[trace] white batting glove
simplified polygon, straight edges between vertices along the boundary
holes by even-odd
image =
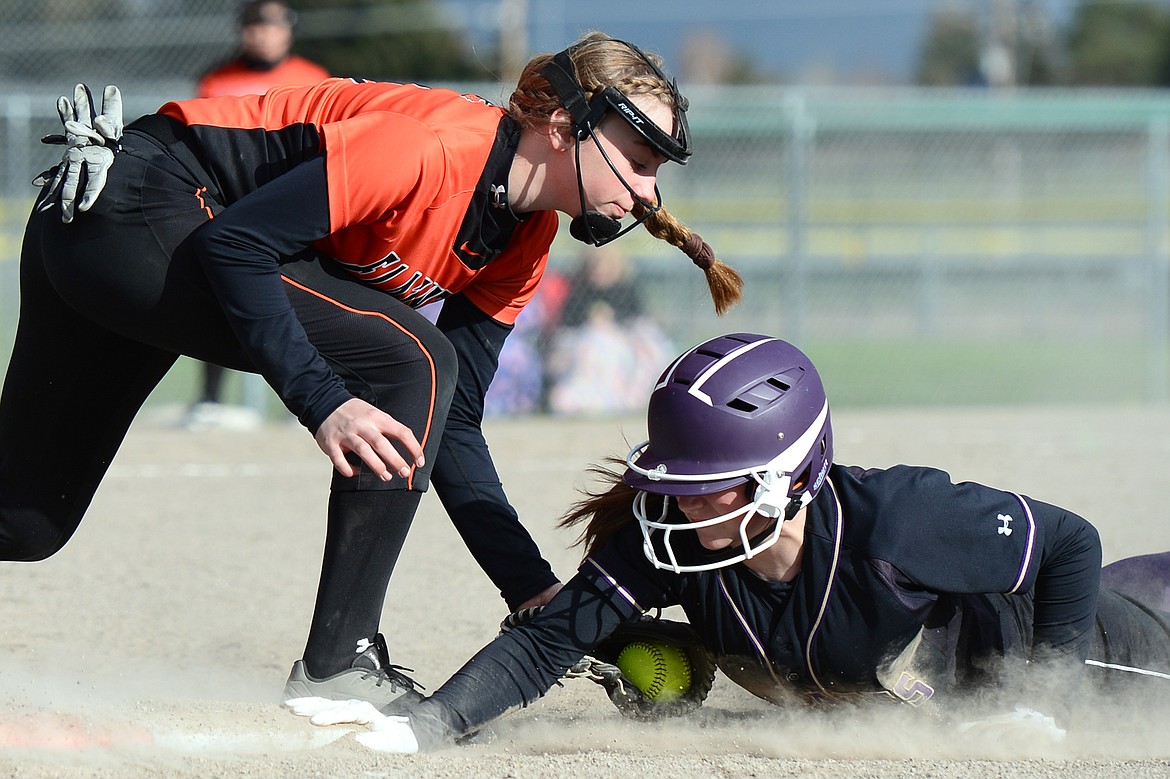
[[[123,129],[122,97],[117,86],[110,85],[105,88],[100,114],[95,108],[90,90],[84,83],[75,86],[73,102],[63,95],[58,99],[57,107],[65,132],[46,136],[41,139],[43,143],[66,145],[66,149],[58,166],[34,179],[33,185],[45,187],[35,207],[39,211],[45,211],[60,203],[62,222],[72,222],[76,210],[86,211],[93,205],[104,187],[109,169],[120,146]]]
[[[378,721],[369,724],[369,732],[355,734],[355,739],[363,745],[376,751],[401,754],[413,754],[419,752],[419,743],[412,727],[409,717],[398,715],[384,717]]]
[[[295,715],[308,717],[313,725],[326,726],[353,724],[368,727],[368,732],[357,733],[354,738],[366,747],[383,752],[405,754],[413,754],[419,752],[419,743],[407,716],[383,714],[369,702],[356,700],[333,701],[314,697],[287,700],[285,704]]]
[[[370,702],[357,700],[334,700],[317,697],[307,697],[288,700],[283,704],[298,716],[308,717],[313,725],[324,726],[343,724],[368,725],[384,717]]]

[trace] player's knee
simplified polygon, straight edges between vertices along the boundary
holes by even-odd
[[[34,562],[46,559],[62,549],[72,533],[63,531],[60,525],[38,511],[3,507],[0,511],[0,560],[20,562]]]
[[[449,405],[454,392],[458,373],[458,359],[453,344],[438,330],[433,328],[414,333],[418,341],[409,348],[407,364],[402,364],[402,351],[398,353],[398,364],[394,369],[398,375],[413,377],[408,380],[413,386],[420,387],[429,385],[433,387],[434,403],[436,410],[445,410]]]

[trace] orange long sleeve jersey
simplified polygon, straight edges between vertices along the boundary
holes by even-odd
[[[279,277],[279,263],[311,246],[330,257],[356,279],[416,307],[450,296],[437,322],[459,355],[458,382],[431,480],[474,556],[512,607],[557,581],[504,494],[480,427],[484,396],[494,374],[499,350],[517,315],[535,294],[559,223],[555,211],[517,215],[508,207],[507,178],[521,132],[504,110],[474,96],[418,86],[330,79],[309,87],[278,87],[262,95],[169,102],[159,113],[187,126],[178,134],[191,156],[214,219],[195,234],[195,248],[223,310],[259,370],[311,431],[350,396],[309,342],[290,307]]]
[[[190,152],[214,220],[195,235],[195,248],[224,311],[258,369],[311,431],[349,396],[304,335],[289,306],[279,279],[279,263],[311,246],[333,259],[356,279],[416,307],[460,293],[474,308],[508,328],[538,287],[558,224],[555,212],[535,212],[520,218],[507,206],[507,177],[519,137],[519,127],[501,109],[473,96],[412,85],[330,79],[310,87],[280,87],[258,96],[226,97],[167,103],[158,113],[185,126],[179,153]],[[494,371],[495,353],[486,366]]]
[[[354,276],[417,307],[459,292],[495,320],[509,325],[536,291],[558,223],[554,212],[537,212],[524,221],[514,218],[501,196],[514,147],[501,149],[487,170],[494,146],[506,146],[503,110],[473,96],[419,86],[331,79],[311,87],[274,89],[260,96],[218,98],[169,103],[159,111],[188,125],[199,142],[202,161],[228,205],[287,170],[323,152],[327,192],[302,192],[301,198],[328,197],[328,225],[314,243],[343,264]],[[288,229],[287,218],[273,227]]]

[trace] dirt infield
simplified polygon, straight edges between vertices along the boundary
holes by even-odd
[[[323,535],[328,465],[304,431],[279,424],[258,433],[191,433],[168,428],[155,413],[133,429],[75,539],[56,557],[38,564],[0,564],[0,776],[42,777],[333,776],[400,777],[901,777],[905,776],[1170,777],[1170,719],[1112,710],[1058,745],[1041,742],[1020,731],[967,738],[907,707],[825,712],[789,711],[761,703],[720,676],[706,706],[693,717],[651,726],[622,720],[595,685],[575,679],[534,705],[501,720],[472,743],[429,755],[405,757],[372,753],[357,743],[347,728],[314,728],[275,703],[291,663],[301,652],[313,602]],[[838,461],[877,467],[903,462],[944,467],[957,479],[980,480],[1065,506],[1090,518],[1103,532],[1106,560],[1170,548],[1166,495],[1170,488],[1170,409],[1161,408],[879,412],[841,410],[835,418]],[[426,497],[393,580],[383,622],[396,662],[412,667],[427,689],[434,689],[495,632],[505,606],[463,547],[433,495]],[[490,422],[487,431],[512,499],[562,577],[572,572],[579,553],[554,522],[584,483],[584,467],[641,440],[641,420],[564,421],[526,419]]]

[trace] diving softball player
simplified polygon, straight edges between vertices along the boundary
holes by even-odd
[[[172,102],[121,130],[120,94],[109,88],[99,116],[82,88],[60,108],[70,146],[29,219],[22,252],[20,321],[0,404],[0,560],[36,561],[56,553],[72,536],[137,410],[180,354],[263,375],[335,466],[317,604],[303,657],[294,664],[284,697],[356,698],[384,705],[416,685],[391,665],[379,624],[388,581],[422,493],[432,481],[467,544],[512,608],[546,602],[560,585],[504,495],[480,428],[484,399],[504,339],[541,280],[561,211],[573,218],[572,234],[589,243],[604,244],[638,224],[682,248],[707,272],[719,310],[739,298],[740,277],[715,259],[709,246],[662,210],[655,175],[664,162],[685,163],[691,152],[684,100],[653,58],[629,44],[593,33],[563,52],[530,60],[506,111],[474,96],[418,86],[331,79],[309,87],[278,87],[263,95]],[[437,300],[445,301],[436,327],[414,309]]]
[[[942,470],[904,466],[875,471],[834,464],[829,406],[817,371],[805,355],[785,341],[760,335],[734,334],[707,341],[682,355],[664,371],[649,400],[648,441],[629,453],[626,472],[606,491],[591,495],[570,513],[565,524],[584,522],[585,559],[576,576],[533,618],[512,627],[481,651],[435,693],[414,707],[390,707],[366,743],[384,750],[409,752],[445,743],[541,696],[586,654],[649,609],[680,604],[701,643],[729,678],[764,699],[834,701],[869,696],[934,706],[1011,681],[1022,699],[1035,692],[1027,682],[1049,672],[1077,681],[1086,675],[1110,689],[1127,680],[1153,684],[1170,693],[1170,615],[1165,602],[1142,602],[1137,592],[1101,588],[1101,545],[1095,528],[1074,513],[1026,496],[973,483],[954,484]],[[1170,587],[1170,554],[1138,559],[1150,593]],[[301,710],[319,722],[347,721],[345,707]],[[1109,566],[1116,582],[1129,562]]]

